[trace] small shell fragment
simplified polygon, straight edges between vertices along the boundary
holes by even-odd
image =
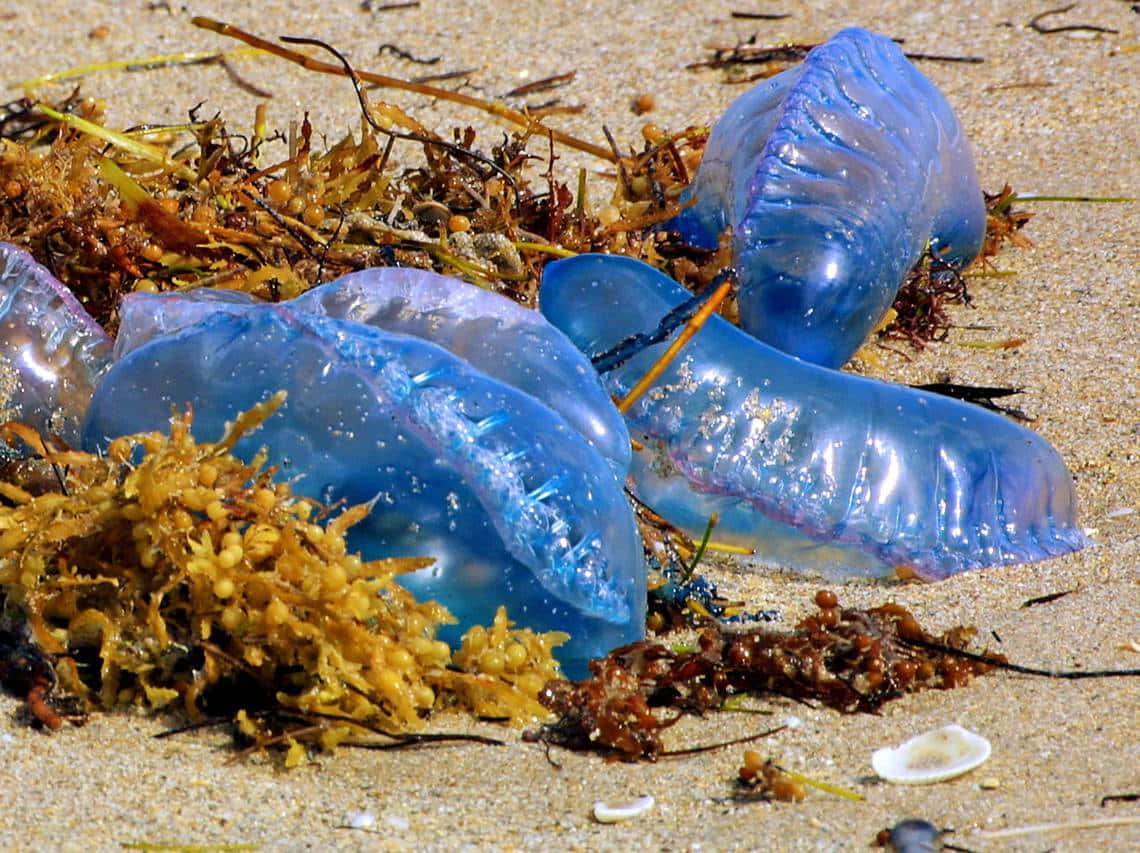
[[[610,805],[601,801],[596,801],[593,806],[593,816],[596,821],[607,824],[620,822],[633,819],[649,812],[655,806],[655,798],[651,795],[646,795],[627,802]]]
[[[886,747],[874,751],[871,761],[872,766],[878,776],[888,781],[899,784],[927,784],[951,779],[970,771],[987,760],[991,752],[991,745],[987,739],[956,725],[952,724],[914,737],[896,748]]]
[[[370,811],[350,811],[346,815],[342,824],[342,827],[357,830],[374,830],[376,826],[376,818]]]

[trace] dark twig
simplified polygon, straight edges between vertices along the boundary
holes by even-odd
[[[1078,591],[1075,588],[1028,599],[1022,603],[1021,608],[1026,608],[1041,604],[1050,603]]]
[[[980,64],[985,62],[985,58],[980,56],[932,54],[917,52],[905,52],[904,55],[911,60],[973,64]]]
[[[300,733],[318,732],[331,723],[347,723],[364,729],[374,735],[390,738],[391,743],[377,743],[353,741],[344,741],[343,745],[358,748],[380,750],[405,748],[432,743],[462,742],[498,746],[505,745],[504,741],[487,736],[467,733],[392,733],[358,720],[339,715],[316,712],[295,713],[283,708],[270,708],[247,713],[250,718],[272,718],[280,722],[291,722],[301,727],[291,729],[240,752],[236,757],[240,759],[256,749],[275,744],[289,737],[294,737]],[[181,734],[231,723],[233,718],[226,716],[216,716],[210,718],[185,724],[156,734],[154,739],[165,739]]]
[[[713,45],[708,47],[714,51],[713,59],[686,65],[687,69],[706,68],[719,68],[731,65],[764,64],[779,62],[799,62],[819,43],[789,43],[763,46],[748,43],[733,46]],[[983,63],[985,59],[979,56],[938,54],[919,52],[905,52],[905,56],[912,60],[975,64]],[[898,43],[902,44],[903,39],[893,39]]]
[[[682,757],[709,752],[728,747],[752,742],[775,734],[787,729],[787,725],[780,726],[761,732],[722,742],[662,752],[659,757],[666,758]]]
[[[517,87],[506,93],[503,97],[512,97],[526,95],[557,88],[567,84],[574,80],[576,76],[577,71],[571,71],[531,82]]]
[[[947,645],[920,639],[900,636],[899,641],[907,645],[956,657],[974,662],[987,664],[999,669],[1030,675],[1052,678],[1078,680],[1093,678],[1122,677],[1140,677],[1140,669],[1102,670],[1052,670],[1028,667],[1008,662],[990,655],[974,653]]]
[[[632,195],[629,176],[621,153],[614,137],[608,126],[603,124],[602,129],[608,143],[617,167],[618,176],[621,189],[624,196],[629,197]]]
[[[754,20],[764,20],[773,21],[786,19],[793,16],[789,13],[765,13],[738,11],[731,11],[731,17],[735,19]]]
[[[268,98],[273,97],[273,93],[256,85],[242,77],[224,57],[219,57],[218,62],[231,81],[241,89],[247,93],[262,98]]]
[[[291,226],[275,208],[257,195],[249,195],[250,199],[273,219],[284,230],[294,239],[301,248],[315,260],[319,260],[312,247],[318,243]]]
[[[321,255],[316,278],[317,283],[323,281],[325,268],[329,253],[332,247],[338,238],[344,226],[347,217],[344,209],[338,210],[339,216],[336,228],[324,247],[324,250]]]
[[[385,43],[379,46],[377,53],[380,55],[389,52],[398,57],[416,64],[431,65],[436,64],[441,60],[441,56],[437,56],[430,58],[419,58],[392,43]]]
[[[400,2],[388,3],[374,6],[371,0],[362,0],[361,7],[362,11],[379,12],[390,11],[411,8],[416,8],[420,6],[419,0],[407,0],[407,2]]]
[[[347,747],[376,750],[384,750],[397,749],[432,743],[474,743],[483,745],[498,746],[506,745],[504,741],[487,736],[461,733],[429,733],[398,736],[388,735],[397,738],[393,743],[382,744],[365,742],[344,741],[343,745]]]
[[[1063,14],[1075,8],[1079,4],[1075,2],[1065,6],[1047,10],[1036,15],[1030,20],[1029,25],[1033,30],[1040,34],[1045,35],[1067,32],[1086,32],[1116,34],[1119,30],[1093,25],[1080,24],[1051,27],[1043,25],[1041,21],[1047,17]]]
[[[716,45],[707,46],[714,52],[712,59],[688,64],[686,68],[690,70],[701,68],[719,68],[736,64],[764,64],[772,62],[797,62],[803,59],[809,51],[817,45],[813,43],[787,44],[763,46],[749,44],[742,44],[734,46]]]
[[[646,348],[666,340],[679,328],[689,321],[707,299],[706,294],[697,294],[670,310],[661,320],[656,329],[648,333],[638,333],[624,339],[609,349],[592,357],[592,362],[598,373],[605,373],[617,368]],[[722,272],[712,284],[709,290],[715,290],[725,279],[729,275],[735,275],[732,269]]]
[[[463,68],[457,70],[419,76],[411,78],[413,83],[427,83],[443,81],[469,76],[478,70],[477,68]]]
[[[1024,89],[1047,88],[1053,86],[1054,82],[1043,80],[1029,80],[1027,81],[996,85],[987,86],[982,90],[988,93],[1017,89]]]
[[[1023,422],[1030,422],[1034,419],[1021,410],[1013,407],[1002,406],[994,403],[994,399],[1023,393],[1021,388],[990,386],[976,386],[945,382],[935,382],[911,386],[917,389],[966,401],[1003,414]]]
[[[1128,793],[1130,794],[1108,795],[1101,798],[1100,803],[1100,807],[1104,807],[1108,802],[1136,802],[1140,801],[1140,793]]]
[[[215,716],[187,723],[168,729],[153,735],[153,739],[165,739],[182,734],[214,727],[219,727],[227,724],[231,722],[232,718],[228,716]]]
[[[176,66],[188,66],[214,64],[220,62],[223,58],[223,53],[218,53],[202,56],[191,59],[163,59],[133,63],[124,66],[123,70],[128,73],[148,71]]]

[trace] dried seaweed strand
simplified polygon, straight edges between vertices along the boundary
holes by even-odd
[[[729,294],[734,286],[735,274],[731,270],[726,272],[724,280],[713,292],[701,308],[686,325],[677,337],[622,400],[617,405],[618,411],[626,413],[654,383],[673,361],[683,348],[704,325]]]
[[[265,51],[256,48],[246,47],[226,51],[184,52],[126,60],[111,61],[81,66],[17,82],[13,86],[27,90],[50,84],[79,78],[102,71],[122,70],[128,72],[140,72],[175,66],[222,63],[231,58],[265,55]]]
[[[605,160],[613,161],[611,151],[558,130],[544,126],[522,113],[507,106],[458,92],[366,71],[357,71],[360,80],[379,86],[400,89],[469,106],[497,116],[529,132],[549,133],[557,142]],[[317,60],[300,53],[286,49],[227,23],[196,15],[190,22],[194,25],[247,43],[313,71],[340,76],[348,76],[343,67]]]
[[[735,10],[731,12],[732,19],[755,20],[765,20],[769,21],[784,20],[793,16],[789,13],[767,13],[740,11]]]
[[[512,97],[525,95],[560,87],[567,84],[575,79],[577,72],[572,71],[552,76],[521,85],[505,93],[504,97]]]

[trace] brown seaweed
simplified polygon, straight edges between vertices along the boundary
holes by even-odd
[[[961,687],[1006,659],[998,655],[964,661],[955,651],[966,648],[975,633],[973,628],[955,627],[937,637],[926,632],[906,608],[892,603],[869,609],[841,608],[834,593],[824,590],[814,597],[819,612],[802,620],[791,633],[759,629],[731,634],[713,625],[702,630],[696,651],[678,652],[650,641],[631,644],[615,650],[605,658],[591,662],[592,677],[578,683],[560,681],[549,684],[538,699],[560,718],[537,731],[534,738],[575,750],[594,750],[622,760],[653,760],[665,752],[661,734],[685,714],[698,715],[721,708],[729,697],[744,693],[778,695],[802,701],[817,701],[842,712],[874,712],[885,703],[914,691]],[[914,640],[938,645],[940,652],[915,649]]]

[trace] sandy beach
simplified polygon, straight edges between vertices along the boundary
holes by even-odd
[[[18,723],[19,700],[0,696],[0,848],[7,850],[116,850],[135,843],[150,849],[365,850],[867,850],[878,830],[911,816],[955,830],[945,841],[975,851],[1140,850],[1140,803],[1100,799],[1140,792],[1140,679],[1060,680],[997,673],[954,691],[921,693],[890,704],[878,715],[848,715],[778,699],[753,702],[765,715],[726,713],[681,722],[668,737],[673,748],[738,738],[795,717],[800,724],[752,747],[793,770],[861,793],[857,802],[813,790],[803,803],[732,803],[742,747],[634,766],[563,752],[521,742],[519,731],[451,716],[433,718],[429,730],[477,732],[504,739],[505,746],[452,745],[395,752],[343,750],[287,772],[266,757],[232,765],[229,735],[210,731],[154,740],[173,721],[126,714],[93,716],[85,726],[48,735]],[[219,18],[267,37],[302,34],[332,42],[358,67],[409,78],[423,69],[378,48],[388,42],[417,57],[441,57],[432,70],[468,70],[467,90],[492,99],[528,81],[576,70],[558,96],[585,109],[549,124],[603,145],[605,125],[621,146],[639,145],[645,120],[670,129],[710,124],[741,91],[716,70],[685,70],[714,44],[818,42],[845,26],[858,24],[905,40],[907,51],[983,58],[979,63],[922,61],[919,68],[943,90],[972,141],[984,189],[1050,196],[1140,197],[1140,16],[1128,2],[1091,0],[1042,21],[1049,26],[1088,24],[1117,31],[1038,33],[1028,22],[1051,5],[981,0],[923,6],[868,0],[854,13],[827,2],[462,2],[427,0],[407,9],[366,10],[358,0],[265,3],[52,0],[0,4],[0,79],[6,84],[87,64],[176,52],[232,49],[238,44],[190,25],[194,14]],[[932,631],[972,623],[989,646],[1024,665],[1063,670],[1137,668],[1140,655],[1120,647],[1140,640],[1140,205],[1028,201],[1030,249],[1005,249],[995,267],[1015,274],[972,282],[973,306],[952,309],[959,329],[907,360],[884,353],[883,376],[899,382],[952,382],[1024,388],[1016,403],[1063,456],[1076,479],[1082,522],[1095,544],[1080,553],[1041,563],[969,573],[932,585],[854,583],[835,587],[843,604],[903,603]],[[250,126],[260,97],[237,85],[218,64],[90,74],[81,81],[84,93],[106,99],[110,127],[184,120],[190,107],[223,112],[233,128]],[[349,83],[268,58],[238,57],[231,64],[240,78],[268,91],[268,126],[285,130],[305,113],[329,143],[360,126],[359,108]],[[873,777],[871,751],[952,722],[983,734],[994,744],[989,763],[960,779],[925,787],[894,786]],[[757,573],[721,560],[710,573],[727,597],[781,612],[786,627],[809,610],[819,579]],[[440,132],[470,124],[488,147],[511,128],[478,112],[391,90],[377,93]],[[657,808],[628,824],[600,825],[590,815],[594,800],[625,800],[653,794]],[[558,164],[570,181],[578,164],[600,173],[608,165],[565,150]],[[791,13],[782,20],[734,20],[733,10]],[[651,114],[635,116],[630,101],[645,92],[657,102]],[[1013,350],[976,348],[971,341],[1026,339]],[[345,828],[356,812],[376,818],[369,831]],[[1026,599],[1072,590],[1056,602],[1025,608]],[[45,98],[66,94],[69,83],[43,88]],[[1041,823],[1070,827],[1028,832]]]

